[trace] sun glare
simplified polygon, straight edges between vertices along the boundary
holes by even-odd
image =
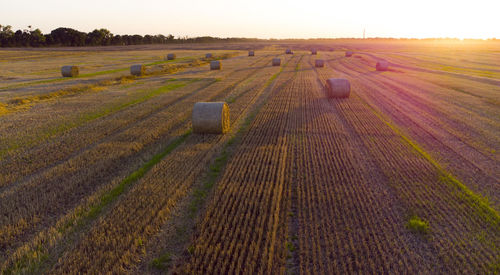
[[[146,3],[139,3],[129,0],[117,2],[92,0],[74,3],[70,8],[60,0],[47,1],[29,1],[28,5],[24,2],[10,1],[0,9],[1,24],[10,24],[15,29],[24,29],[29,25],[40,29],[44,32],[63,26],[77,29],[88,32],[98,28],[106,28],[117,34],[172,34],[176,36],[200,36],[278,38],[327,38],[350,37],[361,38],[365,29],[367,37],[424,38],[430,37],[485,38],[500,37],[500,18],[496,14],[500,7],[500,2],[492,0],[462,1],[433,1],[429,0],[415,1],[384,0],[378,1],[359,0],[347,1],[322,1],[308,2],[302,0],[284,1],[255,0],[250,3],[246,1],[218,0],[208,2],[199,0],[185,1],[178,0],[168,1],[151,0]],[[14,11],[23,10],[21,14]]]

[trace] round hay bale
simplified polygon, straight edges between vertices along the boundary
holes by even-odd
[[[140,76],[144,75],[145,73],[145,66],[140,64],[135,64],[137,65],[133,65],[130,67],[130,71],[131,75]]]
[[[230,124],[229,109],[228,105],[224,102],[196,102],[193,108],[192,117],[192,122],[193,132],[202,134],[206,133],[213,134],[222,134],[228,132],[230,128]]]
[[[205,58],[208,58],[206,59],[211,58],[212,58],[212,54],[211,53],[207,53],[205,56]]]
[[[317,50],[316,49],[312,49],[311,52],[312,55],[317,55]]]
[[[351,57],[353,54],[353,52],[351,51],[346,51],[345,53],[345,57]]]
[[[286,52],[284,53],[289,54],[293,54],[292,50],[290,49],[286,49]]]
[[[165,59],[170,60],[174,60],[176,57],[176,55],[172,53],[168,53],[170,54],[167,54],[167,58]]]
[[[79,67],[75,66],[63,66],[61,69],[62,76],[65,77],[77,77],[79,74]]]
[[[221,68],[221,62],[217,60],[213,61],[211,61],[210,64],[210,69],[213,70],[220,70]]]
[[[315,67],[324,67],[324,60],[322,59],[316,59],[315,62]]]
[[[255,55],[254,51],[249,51],[248,54],[248,56],[254,56]]]
[[[389,63],[387,61],[383,60],[376,62],[376,70],[379,71],[387,71],[388,69]]]
[[[350,87],[350,83],[347,79],[335,78],[329,78],[326,82],[327,96],[333,98],[345,98],[349,97],[351,88]]]
[[[272,66],[280,66],[281,64],[281,59],[279,58],[273,58],[272,61]]]

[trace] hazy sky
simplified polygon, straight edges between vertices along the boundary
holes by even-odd
[[[204,1],[200,0],[98,0],[75,1],[47,0],[0,0],[0,25],[12,25],[14,29],[26,29],[29,24],[47,33],[58,27],[69,27],[88,32],[96,28],[106,28],[115,34],[165,34],[196,36],[208,35],[222,37],[289,38],[341,37],[362,37],[364,27],[368,37],[417,37],[500,38],[500,0],[477,0],[473,1],[455,0],[418,0],[414,1],[394,0],[353,0],[307,1],[301,0],[289,1],[255,0],[251,1],[225,0]]]

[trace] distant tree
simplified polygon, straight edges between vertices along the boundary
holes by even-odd
[[[46,39],[46,37],[42,34],[41,30],[37,28],[33,31],[31,31],[31,46],[35,47],[39,47],[45,45]]]
[[[25,39],[23,33],[23,31],[19,30],[17,30],[14,34],[13,40],[14,44],[17,47],[22,46],[26,46],[28,45],[24,45],[23,40]],[[28,41],[26,41],[26,44],[30,42]]]
[[[130,41],[129,45],[136,45],[143,44],[143,37],[140,35],[136,35],[138,34],[131,36],[129,41]]]
[[[10,47],[14,46],[13,41],[14,32],[12,31],[12,27],[9,25],[0,25],[0,46],[5,47]]]
[[[153,36],[153,43],[156,44],[162,44],[166,43],[166,37],[164,35],[160,34]]]
[[[52,38],[55,45],[68,46],[85,46],[87,34],[70,28],[58,28],[54,30],[51,33]]]
[[[125,43],[122,36],[118,35],[114,35],[111,39],[111,45],[125,45]]]
[[[145,35],[142,40],[142,43],[145,44],[153,44],[153,36],[149,35]]]
[[[86,45],[95,46],[101,45],[103,46],[110,45],[113,37],[113,35],[109,30],[105,29],[98,29],[100,30],[95,29],[95,30],[87,34],[86,43]]]
[[[247,42],[258,41],[258,39],[232,38],[220,38],[207,36],[191,38],[187,36],[180,36],[176,39],[172,34],[165,36],[161,34],[154,35],[145,35],[144,37],[140,35],[114,35],[108,30],[103,28],[94,30],[88,33],[81,32],[74,29],[61,27],[53,30],[48,34],[44,34],[38,29],[32,30],[32,25],[28,25],[28,29],[13,31],[11,25],[0,25],[0,47],[25,47],[29,46],[33,47],[50,46],[95,46],[118,45],[160,44],[171,43],[196,43],[219,42]]]
[[[53,38],[51,34],[50,33],[48,34],[44,34],[45,40],[45,45],[50,46],[54,45],[55,43]]]

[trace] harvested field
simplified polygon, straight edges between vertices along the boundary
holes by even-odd
[[[486,274],[500,271],[500,65],[500,53],[487,43],[469,48],[403,43],[386,46],[372,42],[353,42],[309,45],[305,44],[225,45],[160,48],[121,47],[116,50],[0,50],[0,265],[0,273],[68,274],[72,273],[153,274],[168,273],[193,274],[299,274],[408,273]],[[193,132],[191,120],[195,102],[226,102],[230,111],[229,132],[222,134],[202,134]],[[347,78],[351,88],[349,98],[332,98],[325,87],[329,78]],[[79,77],[61,78],[61,63],[80,66]],[[129,76],[132,64],[144,64],[147,69],[143,76]],[[209,70],[211,60],[223,60],[224,70]],[[377,61],[388,60],[388,71],[376,71]],[[164,60],[167,52],[176,52],[174,60]],[[258,49],[258,54],[250,58],[248,49]],[[281,66],[273,66],[272,59],[281,58]],[[346,59],[347,48],[357,53]],[[312,45],[317,49],[317,55],[311,55]],[[318,67],[316,63],[318,57],[325,63]],[[293,47],[294,55],[285,53]]]

